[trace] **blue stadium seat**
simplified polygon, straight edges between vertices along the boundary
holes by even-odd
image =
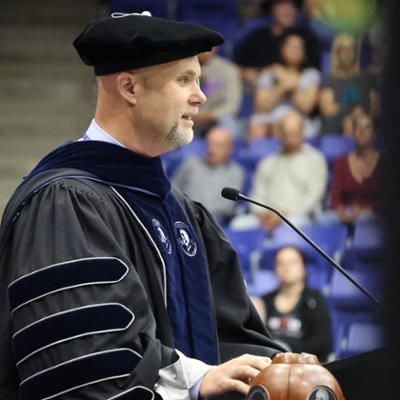
[[[355,150],[355,144],[353,139],[349,137],[338,134],[332,133],[331,134],[327,134],[321,137],[319,147],[322,152],[325,156],[329,167],[331,169],[335,161],[339,156],[350,153],[350,152]]]
[[[347,233],[347,229],[345,225],[341,223],[334,223],[323,225],[317,224],[304,228],[303,231],[306,235],[318,245],[331,257],[338,261],[343,253],[346,245]]]
[[[267,270],[262,270],[254,272],[253,283],[249,295],[253,296],[260,297],[267,293],[271,292],[278,288],[279,284],[279,280],[273,271]]]
[[[176,4],[177,6],[177,16],[179,20],[188,19],[205,19],[211,16],[215,19],[226,20],[237,19],[238,7],[238,0],[177,0]]]
[[[254,109],[254,98],[253,94],[245,93],[244,95],[243,93],[241,104],[238,113],[238,118],[247,119],[249,119],[253,113]]]
[[[278,151],[281,147],[281,143],[279,139],[271,138],[259,138],[250,140],[247,147],[243,149],[241,153],[238,158],[238,162],[242,164],[246,170],[254,171],[259,161],[263,158]]]
[[[371,221],[361,221],[356,224],[353,239],[351,245],[344,251],[342,259],[342,264],[348,269],[363,270],[370,267],[378,269],[384,270],[387,246],[387,231],[384,223],[378,220],[373,220]]]
[[[355,322],[348,325],[344,325],[339,333],[337,354],[338,358],[348,357],[380,348],[385,346],[385,330],[383,326],[378,324],[361,322]]]
[[[179,167],[185,159],[191,156],[202,156],[206,154],[206,150],[207,144],[205,139],[201,138],[194,138],[191,143],[161,155],[161,159],[162,159],[167,176],[172,177],[175,172]]]
[[[164,153],[160,156],[163,163],[165,172],[168,177],[172,177],[178,167],[179,167],[183,160],[183,155],[181,149],[182,148],[177,148],[177,149]]]
[[[354,311],[359,310],[373,310],[378,307],[351,282],[342,274],[338,271],[334,269],[330,283],[324,292],[324,294],[329,304],[334,308],[346,309]],[[368,290],[371,294],[379,299],[382,299],[382,284],[384,276],[380,271],[370,270],[364,271],[351,271],[350,275],[360,284]]]
[[[207,151],[207,142],[205,138],[193,138],[193,139],[189,144],[185,145],[180,148],[184,159],[191,156],[198,156],[200,157],[205,155]]]
[[[240,261],[243,274],[245,279],[249,286],[253,284],[253,275],[256,264],[255,260],[257,259],[259,251],[262,247],[266,236],[265,229],[260,228],[245,230],[234,230],[224,226],[224,231],[237,253]]]
[[[168,19],[168,0],[112,0],[109,7],[110,14],[114,12],[133,13],[141,13],[144,11],[150,11],[153,16]]]

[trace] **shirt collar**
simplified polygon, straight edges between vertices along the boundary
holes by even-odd
[[[99,126],[93,118],[91,122],[91,123],[84,135],[80,140],[93,140],[105,142],[117,145],[121,147],[125,147],[118,141]]]

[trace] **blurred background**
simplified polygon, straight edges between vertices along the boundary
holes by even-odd
[[[332,257],[343,265],[380,300],[384,298],[381,283],[385,277],[386,232],[381,223],[356,225],[339,219],[329,220],[330,202],[334,164],[337,158],[354,152],[357,145],[353,137],[357,115],[344,114],[336,130],[323,132],[324,115],[323,100],[319,97],[324,89],[334,90],[332,70],[332,44],[339,34],[351,35],[354,41],[356,71],[368,77],[367,98],[380,96],[387,41],[385,6],[372,0],[308,0],[303,1],[275,0],[62,0],[2,0],[0,7],[0,216],[13,192],[26,174],[51,150],[67,141],[81,138],[92,120],[95,108],[96,88],[92,69],[84,65],[73,48],[72,41],[92,19],[107,17],[112,12],[139,12],[148,10],[158,17],[203,24],[220,31],[227,40],[215,55],[233,70],[226,85],[228,96],[221,89],[214,104],[212,88],[213,76],[222,79],[217,68],[214,76],[211,68],[203,87],[209,89],[210,108],[198,123],[199,129],[193,144],[164,156],[166,170],[171,179],[189,157],[205,157],[210,146],[206,138],[209,129],[217,125],[229,130],[234,149],[229,154],[243,171],[242,188],[245,194],[252,194],[254,175],[260,162],[269,155],[277,154],[282,144],[281,126],[262,121],[264,130],[256,130],[254,114],[260,114],[257,93],[267,93],[269,76],[260,76],[280,60],[277,53],[282,43],[277,38],[290,28],[302,41],[308,68],[313,70],[315,93],[314,102],[306,117],[314,120],[316,128],[307,132],[304,142],[323,157],[326,167],[326,188],[320,199],[320,211],[326,211],[325,217],[306,227],[306,232]],[[241,226],[232,222],[237,218],[252,213],[247,206],[239,206],[220,221],[238,252],[250,294],[257,299],[280,286],[274,270],[276,252],[283,246],[290,245],[301,248],[306,263],[309,286],[324,296],[332,319],[331,360],[381,347],[384,336],[380,311],[350,285],[316,252],[283,227],[269,231],[259,226]],[[381,113],[368,108],[364,112],[372,122],[379,154],[386,151]],[[342,96],[343,103],[362,101],[351,89]],[[237,101],[226,115],[217,107],[228,99]],[[263,41],[270,34],[269,43],[272,47],[265,50]],[[257,58],[263,52],[272,57],[270,61]],[[285,6],[295,8],[294,18]],[[229,91],[237,84],[235,96]],[[205,72],[209,66],[204,60]],[[359,340],[361,332],[365,340]]]

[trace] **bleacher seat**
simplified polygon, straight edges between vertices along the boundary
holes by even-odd
[[[198,156],[200,157],[205,155],[207,151],[207,144],[206,139],[202,138],[193,138],[193,140],[189,143],[181,147],[182,155],[184,159],[191,156]]]
[[[188,19],[206,19],[211,17],[215,19],[226,20],[237,19],[238,15],[238,0],[177,0],[177,16],[179,20]]]
[[[332,168],[335,161],[339,156],[350,153],[350,152],[355,150],[355,144],[353,139],[349,137],[338,134],[332,133],[330,134],[326,134],[321,137],[319,147],[322,152],[325,156],[330,170]]]
[[[132,13],[141,13],[144,11],[150,11],[151,15],[156,17],[163,18],[167,19],[169,15],[168,0],[112,0],[109,7],[110,14],[115,12]]]
[[[249,119],[253,113],[254,107],[254,95],[249,93],[245,93],[244,95],[243,93],[241,104],[238,113],[238,118],[245,119]]]
[[[238,162],[243,165],[246,170],[254,171],[259,161],[263,158],[278,151],[281,146],[281,140],[274,138],[256,138],[251,140],[250,140],[247,147],[243,149],[241,153],[238,157]]]
[[[249,295],[253,296],[260,297],[267,293],[271,292],[278,288],[279,284],[279,280],[273,271],[267,270],[259,270],[254,273],[253,282],[249,291]]]
[[[330,283],[324,289],[323,294],[327,301],[330,312],[332,323],[332,334],[334,341],[335,354],[339,359],[341,350],[344,329],[354,322],[365,323],[375,323],[379,322],[381,315],[381,309],[376,305],[344,276],[339,271],[334,270]],[[376,273],[356,271],[352,271],[351,275],[354,279],[368,290],[372,295],[381,300],[382,296],[381,285],[383,277]]]
[[[163,162],[165,171],[168,177],[172,177],[176,170],[182,162],[183,160],[183,156],[181,148],[177,148],[177,149],[164,153],[160,156],[162,161]]]
[[[362,292],[340,272],[334,269],[330,283],[324,292],[324,294],[330,304],[335,308],[340,308],[350,310],[373,310],[378,307]],[[384,277],[380,271],[368,270],[364,271],[351,271],[350,275],[361,285],[373,295],[379,299],[382,299],[382,284]]]
[[[322,268],[331,270],[331,265],[328,260],[314,249],[309,243],[290,227],[286,223],[282,223],[274,232],[268,244],[264,250],[260,262],[266,263],[259,266],[262,268],[269,268],[273,263],[276,253],[281,247],[288,246],[298,247],[304,254],[305,258],[309,265],[314,265]],[[334,258],[337,251],[344,245],[346,232],[344,227],[335,224],[330,226],[319,226],[313,225],[302,228],[302,232],[307,236],[326,252],[330,256]]]
[[[343,266],[350,269],[362,270],[366,268],[374,268],[383,272],[384,268],[387,245],[387,232],[384,223],[376,220],[371,221],[361,221],[357,223],[355,227],[353,239],[349,248],[346,249],[343,254],[342,261]]]
[[[207,146],[206,140],[202,138],[195,138],[188,144],[168,152],[161,155],[161,158],[164,164],[164,168],[166,172],[167,176],[172,177],[175,172],[185,159],[192,156],[198,156],[200,157],[205,155]]]
[[[224,231],[237,253],[240,261],[243,274],[248,285],[251,286],[253,281],[254,270],[258,260],[259,249],[262,248],[266,235],[265,230],[262,228],[243,230],[234,230],[225,226]]]
[[[347,229],[345,225],[341,223],[332,223],[327,225],[315,224],[304,228],[303,231],[306,235],[318,245],[331,257],[338,262],[345,249],[347,236]]]
[[[340,337],[338,339],[338,348],[336,349],[337,357],[340,358],[347,357],[366,352],[380,348],[385,346],[385,330],[383,326],[378,324],[358,322],[355,322],[348,325],[343,325],[339,333]]]

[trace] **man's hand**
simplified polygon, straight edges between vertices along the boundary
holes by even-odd
[[[256,356],[246,354],[213,368],[207,372],[200,387],[200,391],[199,394],[201,398],[207,398],[231,391],[237,391],[244,394],[248,393],[250,386],[251,380],[259,374],[259,372],[267,367],[271,364],[271,358]]]

